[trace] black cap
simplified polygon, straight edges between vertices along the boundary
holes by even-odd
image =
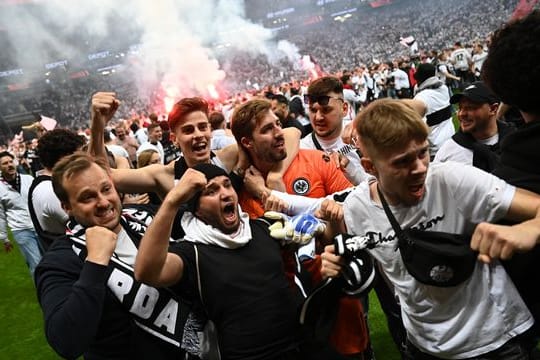
[[[450,102],[452,104],[456,104],[464,97],[476,103],[486,103],[491,104],[500,102],[499,98],[486,86],[484,82],[480,81],[473,83],[464,89],[462,93],[455,94],[451,97]]]
[[[203,173],[208,181],[216,177],[220,176],[224,176],[229,177],[226,171],[220,167],[209,163],[202,163],[194,166],[193,165],[193,169]],[[187,203],[189,211],[193,213],[197,210],[199,201],[202,191],[198,191]]]
[[[429,78],[435,76],[436,71],[435,66],[429,63],[423,63],[419,65],[418,66],[414,75],[415,80],[420,84]]]

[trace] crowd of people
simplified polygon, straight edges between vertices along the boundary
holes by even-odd
[[[297,46],[299,55],[310,55],[325,73],[334,73],[345,70],[353,70],[362,65],[366,66],[411,57],[410,49],[400,43],[401,38],[411,36],[415,38],[420,49],[426,52],[435,50],[439,52],[450,47],[456,41],[470,45],[478,41],[484,44],[489,34],[508,19],[516,5],[516,1],[500,1],[492,2],[455,0],[449,1],[435,0],[419,4],[413,1],[402,1],[382,9],[362,9],[345,22],[338,22],[331,19],[307,27],[295,26],[278,34],[278,39],[285,39]],[[164,112],[162,99],[150,93],[144,93],[137,88],[137,83],[122,73],[104,75],[91,73],[87,78],[52,80],[48,83],[41,81],[33,88],[12,92],[3,92],[0,98],[0,115],[5,116],[21,113],[37,113],[57,119],[62,125],[76,128],[87,124],[88,95],[97,89],[114,88],[128,105],[119,115],[124,118],[159,111]],[[220,63],[227,74],[223,87],[231,94],[260,89],[267,85],[309,79],[310,74],[297,62],[291,62],[287,57],[270,64],[265,56],[231,50],[217,55]]]
[[[165,117],[153,112],[152,96],[146,100],[131,93],[130,84],[113,77],[83,80],[84,91],[73,93],[71,83],[53,89],[73,101],[67,107],[55,96],[41,102],[60,112],[66,112],[76,120],[51,127],[43,118],[28,129],[29,141],[19,136],[0,151],[0,239],[9,253],[14,248],[7,236],[8,226],[28,265],[44,316],[46,341],[64,358],[113,359],[152,358],[217,359],[385,359],[385,353],[372,353],[367,295],[373,289],[388,320],[389,331],[403,360],[468,359],[538,359],[540,293],[535,283],[540,271],[537,262],[540,238],[540,179],[536,160],[540,114],[535,85],[540,78],[534,70],[539,53],[540,10],[498,28],[483,17],[479,22],[494,32],[489,40],[475,32],[475,50],[465,47],[466,34],[434,53],[439,36],[422,28],[431,44],[416,57],[400,57],[386,49],[389,61],[340,63],[331,72],[304,79],[273,80],[257,91],[244,91],[223,102],[196,97],[182,97]],[[438,24],[423,17],[449,5],[436,2],[416,16],[434,29]],[[460,17],[469,9],[467,1],[448,2]],[[395,7],[388,18],[403,16],[404,8]],[[519,121],[507,121],[512,110],[519,114]],[[80,121],[88,126],[76,131]]]

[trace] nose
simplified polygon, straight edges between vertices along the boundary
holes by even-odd
[[[274,132],[274,137],[279,137],[283,136],[283,130],[281,126],[275,125],[274,127],[273,134]]]
[[[99,194],[97,198],[97,206],[101,208],[106,208],[109,206],[109,202],[107,198],[101,194]]]
[[[459,118],[460,118],[464,116],[465,116],[466,112],[467,111],[463,108],[458,108],[458,113],[457,111],[458,117]]]
[[[324,116],[321,111],[322,110],[318,109],[314,112],[313,111],[313,116],[315,120],[320,120],[324,118]]]
[[[234,188],[232,186],[226,187],[228,186],[221,186],[220,189],[220,199],[224,201],[226,201],[231,200],[231,199],[236,192]]]
[[[204,132],[202,131],[201,131],[197,126],[194,131],[194,133],[193,133],[195,138],[200,138],[204,136]]]
[[[426,172],[427,170],[427,166],[426,161],[429,161],[429,156],[428,154],[425,158],[417,157],[413,165],[412,173],[415,174],[422,174]]]

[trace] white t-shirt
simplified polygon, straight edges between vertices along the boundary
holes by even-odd
[[[115,144],[109,144],[105,146],[107,147],[107,149],[113,154],[120,157],[124,157],[128,159],[129,160],[130,159],[129,154],[125,148],[123,146]]]
[[[453,161],[469,165],[473,165],[473,156],[474,154],[472,150],[467,148],[460,145],[451,138],[450,138],[441,146],[436,155],[433,162],[440,162]],[[496,145],[499,139],[498,133],[493,136],[487,139],[477,141],[480,143],[487,145]]]
[[[474,66],[475,74],[479,75],[481,71],[483,64],[488,55],[487,52],[483,51],[482,52],[478,54],[474,54],[472,57],[472,61],[474,64]]]
[[[141,145],[148,141],[148,137],[147,132],[145,128],[142,127],[138,129],[134,135],[140,146]]]
[[[368,183],[362,183],[346,199],[344,205],[344,217],[349,234],[371,237],[378,244],[370,252],[380,264],[400,301],[403,320],[410,341],[422,351],[445,359],[461,359],[473,357],[495,350],[517,335],[522,333],[532,326],[533,319],[501,264],[497,260],[488,265],[478,262],[471,277],[463,283],[455,287],[443,288],[425,285],[415,280],[407,271],[397,248],[396,235],[381,205],[371,199]],[[390,206],[392,212],[402,228],[422,225],[429,231],[439,231],[471,235],[477,223],[484,221],[492,222],[502,218],[507,212],[516,189],[498,178],[473,167],[451,162],[430,164],[426,181],[426,192],[419,204],[410,207]]]
[[[347,113],[344,118],[344,121],[353,121],[356,116],[356,104],[358,104],[364,101],[365,101],[365,95],[363,98],[361,95],[357,95],[354,91],[355,90],[347,89],[343,89],[344,100],[346,101],[348,105],[348,109]]]
[[[464,48],[461,48],[454,50],[451,55],[451,59],[453,63],[456,70],[467,71],[469,68],[469,62],[471,62],[471,56],[469,52],[465,49]]]
[[[218,150],[232,144],[236,143],[235,137],[227,135],[224,129],[218,129],[212,131],[211,144],[211,150]]]
[[[64,234],[66,229],[66,224],[68,220],[68,215],[62,208],[60,201],[56,196],[53,190],[52,181],[50,180],[46,180],[40,182],[34,189],[31,199],[36,216],[37,219],[42,229],[51,233],[58,234]]]
[[[450,105],[450,100],[449,91],[446,85],[443,85],[435,89],[426,89],[416,94],[414,99],[422,101],[427,107],[426,116],[444,108]],[[445,141],[446,141],[456,132],[451,117],[446,120],[440,123],[430,127],[430,132],[428,136],[428,139],[430,143],[430,155],[434,156]],[[427,122],[427,118],[425,116],[423,121]]]
[[[354,185],[356,185],[365,180],[370,176],[365,171],[360,162],[360,158],[355,150],[353,150],[346,153],[349,163],[345,169],[344,174],[349,181]],[[317,136],[316,137],[324,151],[337,151],[344,148],[346,144],[345,144],[340,136],[332,140],[324,140]],[[300,149],[317,149],[310,133],[309,134],[300,140]]]
[[[439,63],[437,66],[437,70],[436,75],[439,79],[445,83],[446,83],[446,78],[447,80],[446,74],[450,74],[450,70],[448,69],[448,65],[445,63]]]
[[[149,149],[157,151],[159,153],[160,157],[161,164],[164,164],[164,150],[162,145],[161,142],[157,141],[155,145],[148,141],[139,146],[136,153],[138,157],[142,151],[149,150]]]
[[[392,72],[391,76],[395,77],[394,78],[394,88],[397,90],[405,89],[410,87],[409,77],[408,76],[406,72],[400,69],[396,69]]]

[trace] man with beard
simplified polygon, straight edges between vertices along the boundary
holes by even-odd
[[[232,130],[237,142],[247,154],[252,165],[266,178],[271,169],[287,157],[287,150],[285,144],[284,131],[278,118],[271,110],[271,104],[265,100],[250,100],[239,107],[234,113],[232,119]],[[347,188],[351,186],[340,170],[333,164],[322,159],[324,154],[317,150],[301,149],[292,160],[291,164],[285,170],[283,178],[287,193],[318,198]],[[242,190],[240,197],[241,208],[248,213],[251,218],[257,218],[263,215],[264,211],[261,200]]]
[[[32,176],[18,173],[17,169],[14,163],[14,156],[10,153],[6,151],[0,153],[0,241],[4,241],[4,247],[7,252],[11,251],[12,246],[8,238],[7,227],[11,229],[13,236],[19,247],[24,257],[32,276],[41,258],[41,252],[38,237],[34,230],[28,209],[28,195],[29,189],[33,180]]]
[[[62,159],[55,165],[52,175],[53,189],[71,220],[67,224],[66,237],[56,240],[45,254],[35,273],[37,296],[43,312],[46,337],[51,347],[61,356],[66,358],[105,359],[143,359],[152,358],[177,359],[185,355],[183,348],[191,348],[183,342],[185,317],[187,311],[185,302],[181,302],[166,289],[155,289],[136,281],[133,272],[138,243],[151,219],[133,211],[123,210],[120,198],[112,182],[108,164],[101,159],[95,159],[83,152],[77,152]]]
[[[499,143],[509,134],[514,131],[514,127],[505,123],[497,121],[497,114],[499,106],[499,100],[486,86],[483,82],[475,82],[470,85],[461,93],[453,95],[449,102],[459,104],[458,117],[460,124],[460,131],[455,134],[442,145],[434,159],[435,162],[454,161],[474,166],[490,173],[496,167],[500,153]]]
[[[304,128],[300,122],[296,119],[292,115],[289,110],[289,101],[284,95],[278,94],[272,96],[271,103],[271,108],[274,113],[280,120],[283,128],[294,127],[300,130],[302,134],[301,137],[306,136]]]
[[[301,359],[296,338],[296,305],[285,274],[279,243],[270,237],[267,222],[249,219],[248,215],[240,210],[237,195],[227,174],[223,169],[211,164],[199,164],[187,170],[177,184],[168,194],[142,240],[135,268],[136,279],[155,286],[170,286],[176,293],[189,294],[199,303],[216,326],[221,355],[225,359]],[[186,231],[185,239],[176,248],[168,250],[168,240],[178,208],[189,201],[189,210],[182,216],[182,225]]]
[[[402,102],[394,100],[377,100],[361,113],[356,126],[363,155],[362,162],[366,170],[375,177],[376,181],[361,184],[345,200],[344,207],[345,231],[352,235],[365,237],[371,246],[368,250],[379,263],[400,302],[404,326],[407,331],[409,358],[417,360],[450,359],[528,359],[527,338],[533,319],[515,287],[497,258],[508,258],[514,251],[531,249],[540,240],[540,198],[506,183],[500,179],[474,167],[452,162],[429,164],[428,128],[416,111]],[[384,198],[401,229],[427,230],[434,232],[429,241],[435,241],[435,232],[471,235],[470,247],[479,252],[478,259],[483,262],[475,261],[468,278],[454,286],[442,287],[427,285],[411,274],[398,239],[401,235],[395,230],[383,208]],[[323,256],[323,268],[338,274],[340,258],[335,255],[333,246],[328,246]],[[512,219],[520,223],[512,227],[488,224],[503,218]],[[428,275],[436,278],[446,269],[433,267]],[[415,258],[416,264],[431,260],[426,258]]]
[[[300,148],[305,149],[315,149],[323,151],[329,154],[335,153],[339,163],[346,177],[352,184],[356,185],[368,178],[367,175],[361,165],[359,155],[354,147],[344,143],[341,136],[343,129],[343,119],[348,113],[348,104],[344,99],[344,91],[342,82],[334,77],[329,76],[322,77],[314,81],[309,85],[307,93],[309,116],[313,131],[301,140]]]
[[[284,137],[280,122],[276,115],[271,111],[270,104],[264,100],[251,100],[240,106],[232,116],[232,130],[237,142],[247,154],[254,168],[265,178],[269,170],[279,161],[283,160],[288,155],[284,145]],[[287,193],[314,198],[320,198],[348,188],[352,186],[341,171],[332,163],[325,161],[321,151],[309,149],[300,149],[284,173],[283,178]],[[360,358],[365,350],[368,336],[365,327],[363,312],[359,300],[351,298],[341,298],[339,303],[336,307],[337,313],[331,326],[333,332],[330,341],[336,351],[343,355],[349,355],[353,358]],[[268,194],[253,195],[244,190],[239,195],[239,201],[243,210],[253,219],[263,216],[264,212],[262,201]],[[317,244],[314,239],[308,244],[300,248],[298,252],[302,262],[306,268],[311,269],[311,273],[318,272],[320,265],[320,259],[316,255]],[[253,173],[254,169],[248,169],[248,173]]]

